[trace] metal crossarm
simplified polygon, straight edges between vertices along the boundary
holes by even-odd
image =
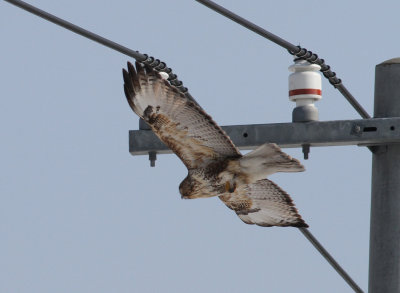
[[[267,142],[275,142],[283,148],[289,148],[300,147],[306,144],[312,146],[343,146],[347,145],[370,146],[384,145],[390,143],[400,143],[400,118],[377,118],[373,119],[347,120],[301,123],[288,123],[266,124],[223,126],[222,127],[239,149],[253,149]],[[151,130],[131,130],[129,134],[129,150],[132,155],[145,155],[151,152],[156,152],[161,154],[172,153],[165,144],[162,143]]]

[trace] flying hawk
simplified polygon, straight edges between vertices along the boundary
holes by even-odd
[[[276,144],[267,143],[243,156],[227,135],[214,121],[207,113],[166,80],[157,72],[149,67],[136,62],[136,68],[128,61],[128,71],[123,69],[124,89],[127,100],[133,111],[149,125],[154,133],[181,159],[188,170],[188,174],[179,187],[182,198],[186,199],[203,198],[217,196],[247,224],[256,224],[262,226],[283,226],[308,227],[297,211],[290,196],[277,185],[264,177],[277,172],[299,172],[305,170],[300,162],[282,151]]]

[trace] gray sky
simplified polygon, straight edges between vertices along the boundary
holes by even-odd
[[[122,88],[121,69],[129,58],[40,19],[1,0],[0,5],[1,68],[0,131],[2,136],[0,148],[0,292],[330,292],[353,292],[296,228],[264,228],[245,225],[217,199],[181,200],[177,187],[186,174],[185,167],[175,155],[159,155],[155,168],[150,168],[147,157],[132,157],[128,151],[128,130],[138,128],[138,119],[126,103]],[[160,58],[172,67],[200,104],[220,125],[289,122],[294,104],[288,101],[287,68],[292,62],[291,56],[283,49],[228,20],[194,1],[132,0],[110,1],[99,0],[69,1],[31,0],[32,4],[131,48]],[[347,87],[371,115],[373,108],[374,66],[380,62],[400,55],[400,42],[397,36],[399,1],[367,1],[362,5],[354,1],[307,1],[303,3],[288,1],[236,1],[218,0],[221,4],[287,40],[316,52],[332,66]],[[303,161],[301,149],[285,149],[288,153],[302,160],[308,170],[299,174],[277,174],[271,178],[290,194],[311,230],[363,289],[367,289],[370,194],[371,152],[360,147],[311,148],[310,160]],[[357,119],[358,115],[338,92],[324,79],[323,98],[318,104],[321,120]]]

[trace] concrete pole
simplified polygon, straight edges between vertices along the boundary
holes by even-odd
[[[370,230],[369,293],[400,293],[400,144],[387,144],[389,145],[377,147],[373,154],[372,167],[371,223]],[[395,58],[384,62],[376,66],[374,111],[374,117],[400,117],[400,58]],[[400,130],[391,125],[388,129],[378,129],[378,131],[393,131],[400,132]]]

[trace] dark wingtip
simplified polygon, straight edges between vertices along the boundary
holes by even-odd
[[[129,83],[130,81],[129,73],[124,69],[122,69],[123,77],[125,84]]]
[[[135,69],[131,62],[128,61],[127,64],[128,70],[130,74],[135,73],[136,73],[135,70]]]
[[[137,73],[142,72],[144,72],[144,65],[141,63],[137,61],[135,63],[136,71]],[[133,69],[133,66],[132,67]]]
[[[300,228],[308,228],[309,226],[304,220],[300,218],[298,222],[292,225],[293,227]]]
[[[123,73],[124,85],[125,93],[127,96],[127,98],[134,94],[134,89],[131,77],[129,73],[124,69],[123,68]]]

